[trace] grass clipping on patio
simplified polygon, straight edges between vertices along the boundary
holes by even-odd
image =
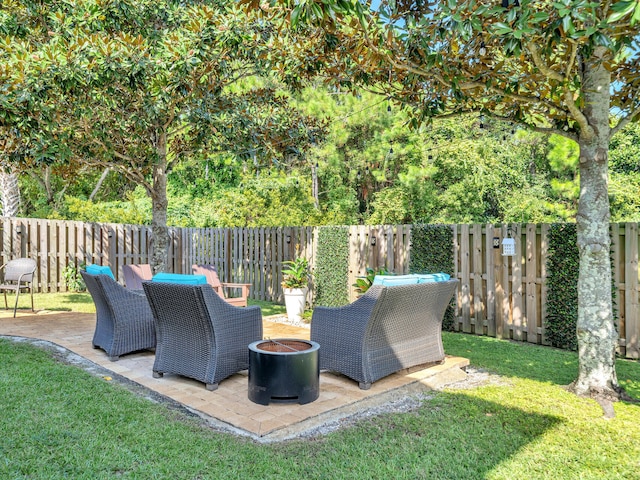
[[[616,419],[604,420],[597,402],[570,394],[561,387],[573,380],[577,367],[576,353],[461,334],[445,334],[446,353],[469,357],[473,366],[501,375],[501,381],[434,392],[417,410],[362,419],[328,435],[264,445],[230,434],[213,431],[188,414],[131,392],[109,378],[57,361],[54,353],[21,343],[0,339],[0,392],[0,478],[192,478],[259,479],[282,478],[381,479],[478,479],[549,478],[618,479],[638,478],[640,451],[639,406],[622,402],[615,404]],[[640,394],[640,364],[630,361],[618,361],[619,380],[636,399]]]

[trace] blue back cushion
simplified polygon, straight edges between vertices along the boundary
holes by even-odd
[[[390,286],[402,285],[417,284],[418,282],[418,278],[412,275],[402,275],[392,276],[382,275],[378,275],[374,277],[373,285]]]
[[[104,274],[109,276],[115,280],[115,279],[114,275],[109,266],[103,266],[92,264],[90,264],[85,267],[85,271],[89,274],[93,275]]]
[[[445,273],[435,273],[431,274],[417,274],[418,279],[418,283],[423,283],[436,282],[447,281],[450,279],[450,275]]]
[[[156,282],[175,283],[193,285],[205,284],[207,283],[205,275],[192,275],[182,274],[166,273],[162,272],[153,276],[152,281]]]
[[[426,283],[433,282],[446,281],[450,279],[450,275],[443,273],[436,273],[432,274],[421,274],[399,275],[375,275],[372,285],[390,286],[414,284]]]

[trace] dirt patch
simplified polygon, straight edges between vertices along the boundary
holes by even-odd
[[[493,374],[483,369],[473,367],[473,366],[466,367],[467,379],[447,385],[443,389],[455,389],[460,390],[477,388],[488,385],[503,386],[512,386],[512,383],[500,375]]]

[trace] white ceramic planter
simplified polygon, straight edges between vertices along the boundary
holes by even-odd
[[[305,308],[307,291],[309,289],[305,288],[284,288],[285,305],[288,319],[294,321],[300,321]]]

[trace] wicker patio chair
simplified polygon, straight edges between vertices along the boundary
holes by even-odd
[[[32,313],[34,310],[32,282],[34,273],[36,269],[36,261],[30,258],[20,258],[9,261],[0,267],[4,272],[3,279],[0,288],[4,293],[5,309],[8,309],[7,296],[7,290],[16,293],[13,315],[15,319],[18,304],[19,294],[22,289],[28,288],[31,295],[31,305]]]
[[[121,355],[145,349],[154,349],[156,342],[155,327],[151,310],[144,292],[127,289],[105,274],[94,275],[81,271],[81,275],[94,302],[96,309],[96,326],[92,343],[94,348],[100,348],[104,350],[111,361],[117,361]]]
[[[457,280],[387,287],[373,286],[355,302],[343,307],[315,307],[311,324],[311,340],[320,344],[319,358],[321,369],[341,373],[359,382],[360,389],[369,389],[372,383],[386,376],[406,368],[423,364],[443,361],[445,356],[442,342],[441,329],[444,313],[456,288]]]
[[[207,283],[212,286],[216,293],[228,303],[235,306],[246,307],[249,293],[250,283],[237,283],[221,282],[218,275],[216,267],[212,265],[204,265],[192,264],[192,274],[206,275]],[[235,290],[240,295],[236,296],[229,296],[231,290]]]
[[[220,381],[239,371],[248,369],[249,363],[248,344],[262,339],[262,316],[260,308],[256,306],[241,308],[228,304],[207,284],[193,285],[157,282],[143,282],[143,288],[149,300],[156,324],[157,343],[153,374],[156,379],[166,373],[182,375],[203,382],[208,390],[216,390]]]
[[[122,270],[126,288],[137,290],[143,290],[142,281],[151,280],[153,275],[150,264],[127,264],[122,266]]]

